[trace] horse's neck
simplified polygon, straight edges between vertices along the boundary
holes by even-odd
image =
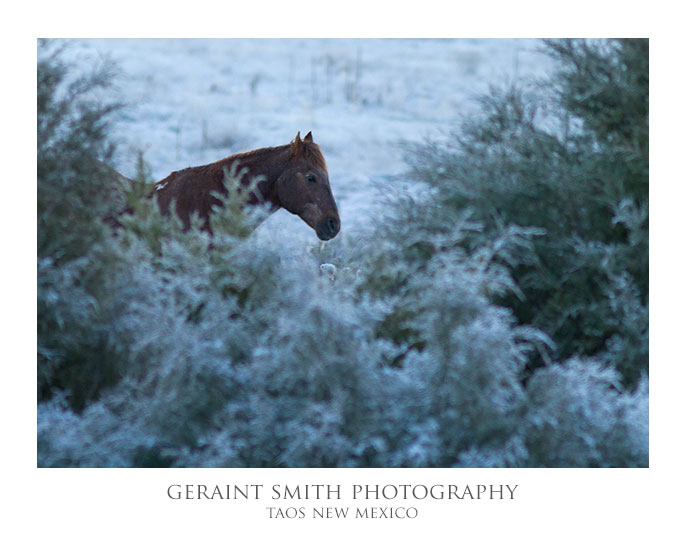
[[[223,169],[231,170],[233,165],[238,161],[237,170],[247,167],[249,171],[246,176],[250,178],[258,176],[265,177],[256,185],[260,192],[261,199],[255,197],[250,203],[270,202],[275,208],[279,208],[278,197],[276,193],[276,182],[287,166],[289,145],[277,147],[261,149],[232,156],[213,164],[221,171],[219,178],[223,181]],[[249,179],[244,179],[242,183],[245,187]]]

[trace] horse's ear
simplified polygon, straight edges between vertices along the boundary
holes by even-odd
[[[305,136],[304,141],[307,142],[313,142],[312,132],[311,131]]]
[[[298,132],[296,136],[296,137],[292,143],[292,152],[293,156],[298,156],[302,151],[303,142],[302,141],[300,137],[300,132]]]

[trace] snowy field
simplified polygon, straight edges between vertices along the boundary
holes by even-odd
[[[311,129],[327,160],[332,188],[341,212],[342,230],[336,240],[355,234],[373,218],[378,194],[376,186],[407,170],[399,142],[438,138],[450,132],[458,117],[475,109],[474,97],[486,91],[489,85],[528,79],[551,67],[549,59],[538,52],[539,43],[534,40],[389,40],[138,40],[100,39],[76,41],[69,54],[80,63],[93,56],[112,58],[120,69],[116,85],[121,99],[129,105],[116,131],[120,144],[118,171],[134,177],[137,151],[143,150],[155,182],[177,169],[209,163],[238,152],[289,143],[299,130],[303,136]],[[273,240],[298,248],[311,246],[318,241],[312,230],[296,217],[282,210],[269,218],[258,230],[258,239]]]

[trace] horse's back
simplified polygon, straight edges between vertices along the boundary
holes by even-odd
[[[214,193],[221,193],[225,191],[221,181],[217,181],[208,171],[208,166],[198,166],[172,172],[170,175],[154,184],[150,195],[155,196],[163,214],[167,215],[174,200],[176,212],[187,229],[190,225],[191,213],[196,212],[207,222],[213,207],[222,203],[214,195]]]

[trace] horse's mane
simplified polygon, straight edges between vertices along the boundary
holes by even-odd
[[[284,145],[285,146],[281,146],[261,148],[237,154],[225,158],[220,162],[224,162],[236,159],[244,159],[248,157],[261,156],[268,153],[284,150],[288,146]]]
[[[297,144],[292,143],[280,146],[262,148],[229,156],[211,165],[225,165],[236,160],[244,161],[268,155],[272,153],[283,152],[290,149],[291,153],[290,158],[297,159],[304,159],[314,166],[322,168],[328,172],[324,157],[318,145],[313,142],[310,141]]]

